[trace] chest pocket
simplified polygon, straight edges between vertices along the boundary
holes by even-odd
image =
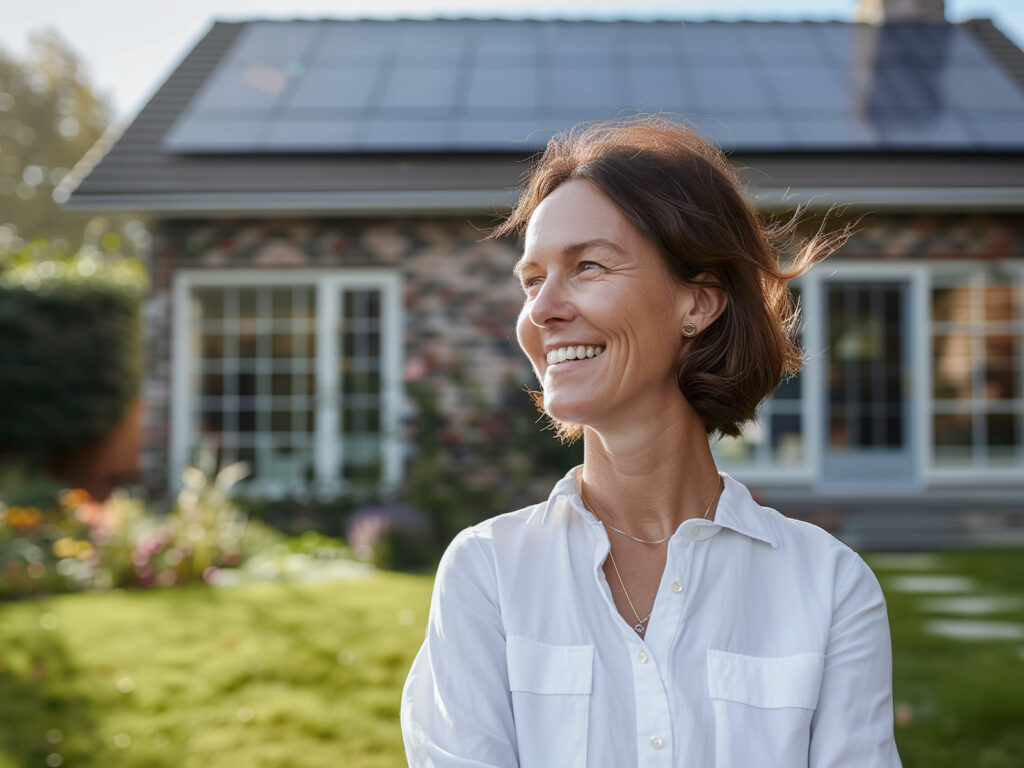
[[[517,738],[520,768],[547,768],[551,766],[564,766],[568,768],[585,768],[587,757],[587,739],[594,650],[590,645],[550,645],[522,637],[508,636],[506,640],[507,664]]]
[[[775,768],[806,767],[808,760],[810,725],[820,690],[824,666],[824,656],[819,653],[807,653],[778,657],[751,656],[716,650],[707,650],[707,667],[709,694],[713,705],[715,725],[715,768],[754,768],[762,766]]]

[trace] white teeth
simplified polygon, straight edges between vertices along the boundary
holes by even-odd
[[[547,353],[546,358],[548,365],[554,365],[567,360],[578,360],[595,357],[604,352],[605,347],[600,345],[589,346],[585,345],[575,345],[551,350]]]

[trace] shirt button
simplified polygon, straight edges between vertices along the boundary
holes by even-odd
[[[677,579],[672,581],[670,587],[673,592],[678,593],[682,591],[683,587],[681,582]]]
[[[701,526],[695,526],[690,528],[690,534],[692,538],[698,538],[701,534],[700,530]]]
[[[639,663],[646,664],[649,658],[648,654],[644,651],[640,651],[638,655]]]
[[[660,749],[663,745],[663,741],[661,737],[657,735],[651,736],[650,742],[653,748]]]

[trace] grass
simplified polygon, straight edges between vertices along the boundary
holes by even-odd
[[[219,589],[200,586],[151,591],[75,595],[0,605],[0,768],[48,765],[157,768],[238,766],[317,767],[336,765],[371,768],[403,765],[398,719],[400,687],[423,635],[431,578],[382,573],[371,578],[316,585],[269,584]]]
[[[431,578],[382,573],[367,579],[315,585],[266,584],[218,589],[200,586],[161,590],[72,595],[0,605],[0,768],[59,765],[93,768],[177,768],[342,766],[360,768],[404,765],[398,721],[399,689],[423,635]],[[1024,643],[1008,641],[956,642],[928,634],[923,627],[932,618],[922,597],[889,589],[894,576],[930,572],[975,578],[983,594],[1024,596],[1024,550],[936,553],[927,571],[915,570],[911,562],[868,556],[886,590],[893,632],[898,743],[905,768],[940,768],[1024,766]],[[1024,623],[1021,606],[997,618]]]
[[[1017,598],[1017,606],[1001,613],[969,618],[1024,623],[1024,550],[1010,549],[975,552],[945,552],[932,555],[930,567],[921,570],[899,565],[898,559],[867,556],[886,593],[894,650],[894,695],[897,717],[896,739],[905,768],[945,767],[1006,768],[1024,766],[1024,642],[1001,640],[954,641],[928,633],[925,628],[929,620],[958,618],[927,610],[931,596],[903,593],[890,588],[895,576],[929,573],[969,577],[977,582],[977,594]]]

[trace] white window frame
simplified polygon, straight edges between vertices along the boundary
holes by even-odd
[[[382,439],[383,460],[381,490],[387,492],[397,488],[402,476],[403,440],[400,432],[403,391],[402,361],[404,332],[401,276],[395,270],[370,268],[312,269],[238,269],[183,269],[176,272],[172,282],[173,309],[171,363],[171,404],[168,467],[169,487],[176,492],[181,486],[181,474],[190,459],[188,448],[194,437],[189,434],[193,394],[188,388],[195,360],[189,353],[189,296],[193,287],[257,287],[282,286],[313,287],[316,292],[316,339],[317,403],[313,450],[315,480],[310,490],[322,499],[345,492],[345,484],[339,470],[343,459],[339,420],[342,394],[338,385],[338,332],[341,316],[341,294],[343,290],[376,289],[381,291]],[[260,494],[272,498],[284,493],[268,490]]]
[[[723,458],[716,460],[723,471],[741,478],[744,482],[762,485],[784,485],[813,483],[816,477],[814,447],[810,440],[809,420],[814,412],[810,401],[813,395],[811,389],[817,379],[815,373],[821,362],[813,355],[805,364],[800,374],[802,395],[800,399],[801,432],[803,440],[803,461],[798,464],[782,464],[769,459],[741,462],[728,461]],[[806,322],[807,318],[817,316],[811,312],[817,308],[817,296],[811,301],[811,295],[818,289],[807,281],[811,271],[790,281],[791,286],[800,291],[801,319],[804,323],[802,344],[808,350],[813,348],[810,340],[814,331],[813,324]],[[820,332],[813,338],[820,336]]]
[[[1000,467],[960,467],[935,463],[933,456],[933,393],[931,321],[931,294],[935,276],[977,273],[980,266],[978,260],[879,260],[834,258],[816,265],[792,284],[800,288],[803,311],[803,344],[808,356],[803,370],[802,411],[805,451],[805,466],[797,468],[771,463],[735,463],[719,462],[723,470],[742,478],[746,482],[771,487],[806,483],[821,490],[823,466],[824,430],[817,427],[824,423],[826,390],[824,280],[908,280],[911,300],[910,323],[906,337],[911,345],[910,417],[914,431],[914,477],[908,483],[908,493],[914,493],[927,488],[949,488],[971,483],[1024,487],[1024,472],[1020,466]],[[983,264],[1015,276],[1019,293],[1024,302],[1024,260],[1016,259],[986,260]],[[1024,316],[1018,319],[1024,337]],[[878,495],[866,487],[864,495]],[[843,495],[858,495],[853,489]],[[1024,388],[1023,372],[1020,386]]]
[[[927,364],[925,368],[925,389],[921,394],[922,405],[927,408],[925,427],[927,438],[924,461],[926,483],[937,487],[952,486],[980,482],[991,485],[1024,486],[1024,463],[1007,467],[966,467],[935,463],[933,456],[933,396],[931,313],[924,317],[925,338],[923,346],[927,352]],[[1018,331],[1024,344],[1024,259],[992,259],[981,263],[1013,276],[1021,305],[1021,315],[1018,319]],[[950,260],[930,263],[929,276],[968,275],[979,273],[979,260]],[[1024,371],[1022,371],[1017,383],[1021,390],[1017,399],[1024,399]],[[929,278],[925,299],[930,310],[932,282]],[[1024,423],[1019,424],[1020,434],[1024,437]]]

